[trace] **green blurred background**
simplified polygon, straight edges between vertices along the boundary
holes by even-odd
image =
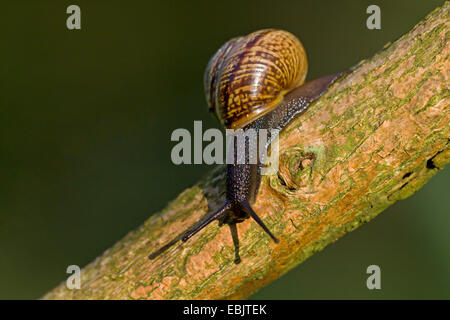
[[[177,128],[193,128],[193,120],[202,120],[204,128],[219,126],[206,110],[202,84],[203,70],[209,58],[219,46],[230,38],[268,27],[285,29],[300,37],[307,51],[309,60],[309,79],[343,70],[374,54],[390,41],[395,41],[443,1],[426,0],[388,1],[165,1],[30,1],[2,0],[0,9],[0,299],[38,298],[67,277],[66,266],[73,264],[84,266],[167,203],[211,168],[205,165],[175,166],[170,162],[170,133]],[[397,203],[372,221],[344,237],[253,296],[261,299],[362,298],[450,298],[449,168],[436,176],[413,197]],[[66,7],[71,4],[80,5],[82,14],[82,30],[69,32],[66,27]],[[366,267],[372,264],[380,265],[382,273],[382,290],[369,291],[366,287]],[[365,25],[367,7],[370,3],[381,6],[382,30],[368,30]]]

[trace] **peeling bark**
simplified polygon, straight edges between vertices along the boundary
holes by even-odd
[[[264,176],[254,209],[281,241],[277,246],[252,220],[237,224],[242,263],[235,265],[235,249],[229,227],[212,224],[184,244],[178,243],[154,261],[147,260],[148,254],[167,242],[209,212],[219,207],[223,201],[225,192],[225,171],[223,166],[217,167],[193,187],[184,191],[162,211],[153,215],[140,227],[121,240],[82,270],[81,290],[68,290],[63,283],[44,296],[44,299],[225,299],[246,298],[259,288],[276,279],[330,243],[374,217],[398,200],[409,197],[450,161],[449,135],[449,9],[450,3],[446,2],[443,7],[435,10],[411,31],[370,59],[362,62],[353,72],[337,82],[300,117],[291,123],[280,135],[280,170],[277,176]]]

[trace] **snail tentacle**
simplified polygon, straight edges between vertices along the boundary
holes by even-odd
[[[182,241],[185,242],[205,227],[214,220],[219,219],[232,207],[231,202],[227,201],[226,201],[224,205],[197,225],[192,229],[188,229],[188,230],[184,236],[182,237]]]

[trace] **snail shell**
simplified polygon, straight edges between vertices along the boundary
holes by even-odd
[[[241,128],[259,118],[276,107],[282,100],[284,95],[304,82],[307,71],[307,60],[305,51],[300,41],[292,34],[283,30],[267,29],[254,32],[244,37],[233,38],[222,46],[209,61],[204,77],[205,94],[210,109],[225,127],[235,129]]]

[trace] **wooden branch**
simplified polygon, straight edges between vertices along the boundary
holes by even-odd
[[[82,270],[81,290],[68,290],[64,282],[43,297],[47,299],[224,299],[245,298],[261,287],[274,280],[332,242],[375,216],[398,200],[410,196],[450,161],[449,132],[449,8],[448,1],[442,7],[435,10],[411,31],[370,59],[361,63],[356,70],[336,83],[301,116],[285,129],[280,138],[280,175],[264,177],[254,209],[281,241],[277,246],[251,219],[237,225],[242,263],[234,264],[235,251],[229,227],[212,224],[186,243],[178,243],[154,261],[147,260],[148,254],[167,242],[208,212],[214,210],[224,201],[225,185],[225,172],[223,166],[216,168],[193,187],[184,191],[161,212],[153,215],[139,228],[131,233]]]

